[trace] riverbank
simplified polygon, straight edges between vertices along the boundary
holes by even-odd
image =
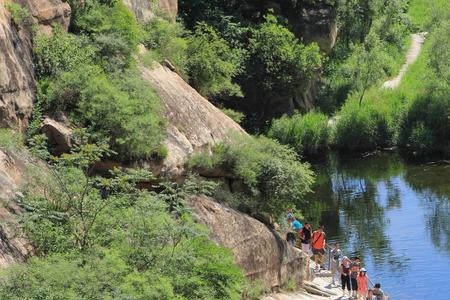
[[[265,296],[262,300],[318,300],[327,299],[329,300],[342,299],[342,290],[338,287],[332,286],[330,285],[331,277],[317,277],[311,282],[306,282],[307,286],[314,285],[330,294],[330,296],[322,296],[308,292],[304,287],[298,291],[294,292],[288,292],[276,293]]]

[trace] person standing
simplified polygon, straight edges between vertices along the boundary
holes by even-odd
[[[339,263],[342,257],[342,251],[341,251],[339,243],[336,243],[334,248],[331,252],[330,254],[331,256],[331,266],[332,284],[336,286],[337,286],[337,282],[336,277],[339,266]]]
[[[368,284],[367,282],[368,280],[366,274],[366,269],[361,267],[360,272],[357,278],[358,292],[357,298],[358,300],[363,299],[361,300],[366,300],[368,288]]]
[[[292,216],[288,218],[289,227],[289,231],[287,235],[287,239],[288,241],[291,245],[295,246],[297,238],[297,237],[303,226],[295,217]]]
[[[343,291],[343,296],[344,298],[346,294],[345,291],[346,287],[348,292],[349,297],[351,292],[350,281],[350,272],[351,262],[348,258],[347,256],[344,256],[342,261],[340,265],[341,282],[341,286]]]
[[[322,265],[323,268],[322,262],[323,260],[323,256],[325,253],[325,233],[323,230],[323,226],[319,226],[317,230],[313,232],[311,239],[312,239],[312,251],[314,256],[314,260],[316,265],[315,271],[319,271]]]
[[[311,234],[312,236],[310,224],[306,222],[305,222],[304,226],[300,232],[300,236],[301,242],[302,251],[308,254],[309,255],[310,250]]]
[[[352,291],[352,295],[353,297],[357,297],[358,286],[357,277],[360,271],[360,261],[359,257],[353,257],[351,264],[350,276]]]

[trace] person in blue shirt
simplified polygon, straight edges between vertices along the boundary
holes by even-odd
[[[292,220],[291,225],[293,229],[297,234],[299,231],[303,226],[300,221],[296,220],[298,219],[293,218],[293,222]]]
[[[289,226],[288,238],[287,239],[290,244],[294,246],[296,243],[297,238],[300,230],[302,229],[303,225],[297,220],[293,216],[289,216],[288,220]]]

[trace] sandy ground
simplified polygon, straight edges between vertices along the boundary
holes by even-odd
[[[411,38],[412,42],[409,50],[406,57],[406,61],[403,65],[398,75],[393,79],[385,82],[382,87],[388,89],[392,89],[398,87],[401,81],[409,66],[416,61],[420,53],[423,44],[425,39],[426,33],[421,33],[417,34],[412,34]]]
[[[343,297],[342,292],[340,286],[335,286],[331,284],[331,278],[332,277],[328,276],[323,277],[316,277],[312,282],[312,283],[325,290],[335,295],[329,297],[314,295],[309,293],[304,290],[300,290],[295,292],[285,292],[274,294],[267,295],[261,300],[326,300],[324,299],[333,300],[338,299],[342,300],[344,299],[348,299],[348,297]]]

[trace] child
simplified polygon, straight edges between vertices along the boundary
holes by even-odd
[[[363,299],[361,300],[365,300],[367,295],[367,285],[368,287],[367,281],[366,270],[365,268],[361,268],[360,272],[357,278],[358,293],[357,298],[358,300]]]

